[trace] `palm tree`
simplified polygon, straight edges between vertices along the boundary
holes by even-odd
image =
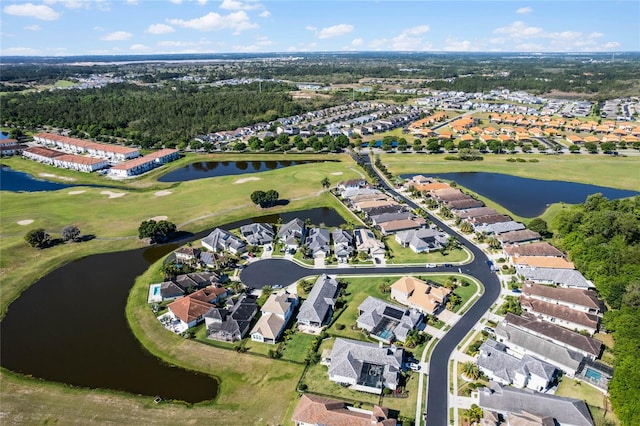
[[[477,365],[472,361],[468,361],[463,364],[463,368],[462,371],[465,376],[473,380],[477,380],[480,377],[481,373]]]
[[[478,405],[474,404],[472,404],[470,408],[465,410],[464,409],[463,416],[466,417],[471,423],[475,422],[479,422],[482,419],[483,415],[483,411]]]

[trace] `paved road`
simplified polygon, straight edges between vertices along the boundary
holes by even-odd
[[[462,272],[478,279],[484,285],[485,291],[480,298],[446,334],[436,345],[431,355],[430,362],[425,415],[429,426],[447,425],[448,407],[447,401],[449,389],[448,382],[448,361],[455,348],[497,299],[500,293],[500,282],[497,276],[487,265],[487,257],[478,247],[461,238],[459,242],[473,253],[474,257],[472,262],[460,268]],[[251,263],[242,271],[240,277],[243,283],[254,288],[261,288],[267,285],[287,286],[305,276],[325,273],[330,274],[345,275],[426,273],[437,272],[452,272],[458,269],[440,267],[428,269],[423,266],[395,266],[358,268],[350,267],[317,269],[307,268],[283,259],[267,259]],[[407,205],[415,209],[421,209],[418,205],[397,192],[380,177],[380,185],[394,197],[404,199]],[[458,235],[452,229],[437,218],[431,216],[430,220],[450,235]],[[363,155],[362,160],[370,165],[369,155]]]

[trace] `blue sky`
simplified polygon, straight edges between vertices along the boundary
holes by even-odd
[[[329,1],[183,0],[33,0],[21,1],[3,0],[1,4],[0,55],[62,56],[67,55],[256,52],[335,51],[442,51],[565,52],[640,51],[640,2],[636,0],[612,1],[400,1]]]

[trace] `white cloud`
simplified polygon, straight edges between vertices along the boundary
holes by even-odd
[[[238,33],[245,30],[254,29],[260,27],[256,24],[251,22],[245,11],[238,11],[224,16],[214,12],[210,12],[210,13],[201,17],[190,20],[176,19],[167,19],[167,22],[174,25],[186,28],[195,29],[201,31],[213,31],[227,29],[231,29]]]
[[[12,48],[2,49],[1,54],[3,56],[36,56],[42,53],[37,49],[30,48],[26,47],[14,47]]]
[[[25,30],[34,31],[38,31],[42,29],[39,25],[35,24],[33,25],[29,25],[24,27]]]
[[[370,43],[370,46],[376,49],[383,50],[406,51],[423,51],[432,49],[432,45],[430,42],[423,40],[423,34],[427,33],[431,28],[427,25],[422,25],[405,29],[401,33],[394,37],[390,38],[377,39]]]
[[[275,43],[266,36],[260,36],[256,38],[256,42],[250,45],[239,45],[233,46],[234,51],[241,52],[256,52],[265,51],[269,50],[264,48],[271,46]]]
[[[108,41],[122,41],[130,39],[133,35],[133,34],[123,31],[117,31],[108,34],[102,37],[101,40]]]
[[[174,28],[168,25],[164,24],[151,24],[145,31],[145,33],[154,34],[154,35],[165,34],[170,33],[175,31]]]
[[[24,4],[20,4],[8,5],[3,8],[4,12],[10,15],[30,17],[41,20],[57,20],[61,15],[48,6],[44,5],[35,5],[31,3],[26,3]]]
[[[141,52],[147,52],[151,50],[151,48],[145,45],[141,44],[134,44],[130,46],[130,50],[132,51]]]
[[[317,47],[317,43],[316,42],[312,42],[307,44],[301,43],[296,46],[289,46],[286,51],[293,52],[302,52],[315,51]]]
[[[97,31],[104,31],[104,28],[100,26],[96,26],[92,28],[94,29],[92,30]]]
[[[250,10],[254,10],[259,9],[263,7],[260,3],[253,1],[249,1],[243,2],[235,0],[223,0],[220,6],[221,9],[228,10],[243,10],[245,11]]]
[[[522,7],[516,10],[517,15],[518,14],[528,14],[532,12],[534,10],[530,7]]]
[[[475,51],[480,50],[473,46],[472,42],[465,40],[459,40],[453,37],[447,37],[445,41],[445,45],[444,50],[447,51]]]
[[[323,28],[317,33],[318,38],[322,39],[335,37],[344,35],[352,32],[354,28],[353,25],[347,24],[338,24],[333,26]]]
[[[313,26],[306,26],[305,29],[309,31],[313,31],[313,32],[317,31],[317,27]]]
[[[493,31],[493,33],[498,34],[504,34],[511,38],[516,39],[524,39],[528,38],[539,37],[543,33],[543,29],[539,27],[534,27],[530,26],[522,21],[516,21],[511,24],[507,26],[498,28]]]
[[[258,15],[258,16],[262,18],[267,18],[271,16],[271,13],[267,10],[265,10]]]
[[[353,47],[357,47],[362,46],[362,45],[364,42],[362,38],[357,38],[351,41],[351,46]]]

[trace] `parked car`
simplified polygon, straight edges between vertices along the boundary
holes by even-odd
[[[410,363],[409,365],[409,369],[411,369],[413,371],[419,371],[421,367],[419,364],[415,363]]]
[[[446,263],[442,265],[445,267],[452,267],[453,265],[449,263]]]
[[[518,288],[513,288],[512,291],[513,293],[517,293],[518,294],[523,292]]]
[[[492,328],[487,326],[483,328],[483,330],[491,335],[495,335],[495,330]]]

